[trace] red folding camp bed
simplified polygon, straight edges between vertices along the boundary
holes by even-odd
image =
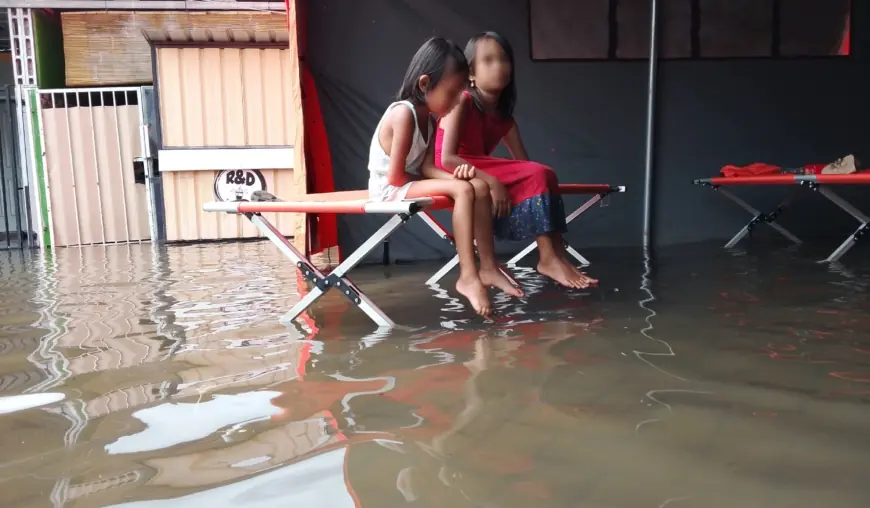
[[[837,247],[823,262],[835,262],[848,252],[867,231],[870,218],[833,191],[832,185],[870,185],[870,172],[864,173],[842,174],[799,175],[789,174],[749,177],[718,177],[694,180],[695,184],[709,187],[731,200],[754,217],[724,246],[728,248],[733,247],[759,224],[765,223],[793,242],[801,243],[799,238],[775,222],[802,187],[817,192],[848,213],[859,222],[858,228]],[[765,213],[756,209],[723,187],[732,186],[752,186],[755,185],[798,185],[794,192],[770,213]]]
[[[296,265],[303,275],[315,287],[284,316],[282,321],[291,322],[306,310],[329,290],[335,288],[367,314],[380,327],[392,327],[396,324],[378,307],[348,278],[347,274],[375,249],[380,246],[397,230],[415,215],[420,214],[426,223],[440,236],[453,245],[453,237],[430,216],[429,210],[452,209],[452,200],[442,196],[397,201],[377,202],[368,201],[368,191],[347,191],[341,192],[310,194],[293,201],[271,201],[211,202],[203,205],[204,211],[243,214]],[[319,271],[304,254],[298,251],[262,214],[270,212],[304,213],[365,214],[385,214],[393,216],[327,276]],[[565,220],[570,223],[610,193],[625,191],[624,186],[569,184],[559,186],[564,194],[592,194],[591,198],[571,213]],[[458,256],[449,262],[430,279],[429,284],[437,282],[458,263]],[[510,260],[515,263],[535,248],[534,243]],[[582,263],[589,264],[576,250],[567,245],[569,252]]]
[[[592,196],[565,218],[568,225],[597,203],[612,193],[625,193],[625,187],[605,184],[561,184],[558,189],[563,196],[574,195],[590,195]],[[455,247],[453,237],[433,218],[429,212],[425,210],[419,215],[434,232],[451,245]],[[459,263],[459,257],[456,255],[449,261],[426,282],[427,285],[432,285],[437,283]],[[531,243],[507,262],[508,267],[514,267],[526,256],[536,248],[536,242]],[[575,249],[566,242],[565,247],[567,252],[583,266],[587,266],[591,263]],[[511,279],[510,274],[504,273]]]

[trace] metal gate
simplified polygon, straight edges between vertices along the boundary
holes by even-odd
[[[29,211],[25,184],[26,178],[22,168],[19,147],[18,127],[15,89],[14,85],[2,85],[0,89],[0,249],[15,249],[35,245],[32,240]]]
[[[35,95],[39,133],[34,133],[41,150],[41,159],[38,150],[36,163],[42,201],[47,209],[47,226],[48,244],[53,247],[138,242],[151,240],[149,194],[146,188],[147,177],[145,166],[133,162],[147,156],[143,126],[142,91],[140,87],[36,90]]]

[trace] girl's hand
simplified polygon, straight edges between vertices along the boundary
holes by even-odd
[[[509,215],[511,210],[511,201],[507,190],[504,185],[497,181],[490,184],[491,196],[493,203],[493,212],[495,217],[505,217]]]
[[[470,180],[476,177],[476,169],[474,166],[466,164],[461,164],[455,168],[453,175],[455,179],[464,180]]]

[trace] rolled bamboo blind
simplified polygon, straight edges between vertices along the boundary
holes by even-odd
[[[66,85],[70,87],[83,87],[149,84],[153,82],[150,46],[142,34],[142,30],[160,30],[173,31],[189,29],[205,29],[215,32],[238,31],[261,32],[275,31],[287,33],[286,14],[277,12],[234,11],[229,12],[139,11],[98,11],[94,12],[63,12],[62,17],[66,79]]]

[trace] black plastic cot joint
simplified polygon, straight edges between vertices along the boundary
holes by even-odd
[[[747,225],[747,230],[753,230],[755,226],[762,222],[769,222],[765,214],[759,214],[754,216]]]
[[[319,289],[324,292],[334,288],[356,305],[361,304],[361,298],[358,292],[352,287],[343,281],[341,277],[333,274],[325,277],[318,276],[311,266],[307,263],[301,261],[296,263],[297,267],[306,279],[308,280]]]
[[[782,212],[783,211],[783,207],[778,207],[778,208],[769,214],[766,215],[764,219],[766,223],[771,223],[775,221]]]
[[[856,241],[862,237],[867,233],[870,228],[870,224],[864,224],[855,232],[854,236],[854,240]]]
[[[410,216],[412,216],[416,214],[423,209],[417,202],[412,202],[409,206],[409,210],[407,214],[400,214],[400,216],[404,218],[403,219],[407,216],[409,220]]]
[[[313,269],[311,265],[307,263],[300,261],[296,263],[297,267],[302,274],[304,278],[311,282],[321,289],[323,289],[320,284],[321,280],[322,280]]]
[[[351,286],[343,281],[340,277],[332,274],[323,279],[325,286],[334,288],[340,292],[353,303],[358,306],[361,302],[360,294]]]

